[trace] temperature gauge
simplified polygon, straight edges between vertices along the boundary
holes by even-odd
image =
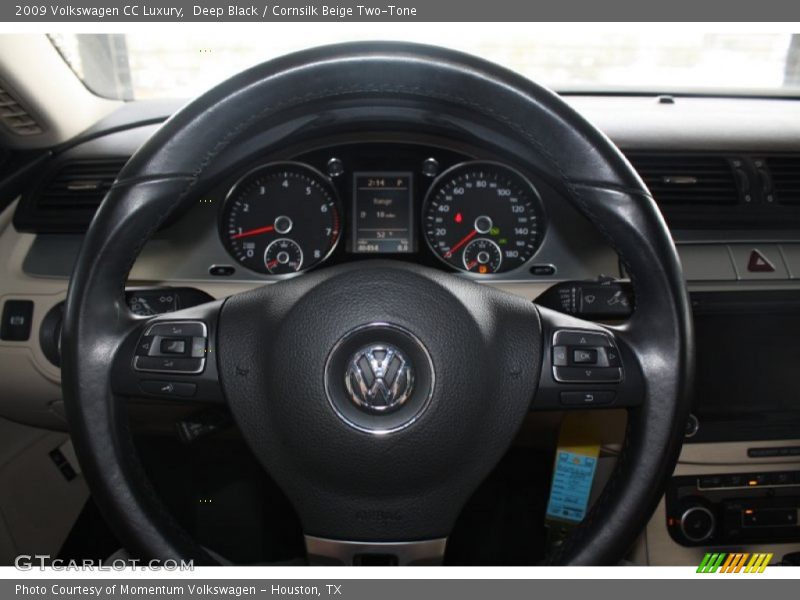
[[[265,252],[264,260],[267,270],[272,274],[281,274],[297,272],[302,268],[303,262],[303,254],[302,250],[298,244],[292,240],[287,238],[280,238],[270,243]]]

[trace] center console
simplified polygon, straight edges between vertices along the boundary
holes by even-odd
[[[671,539],[684,548],[735,547],[751,549],[760,545],[800,544],[800,378],[797,374],[800,361],[800,291],[750,291],[696,292],[691,295],[694,313],[697,365],[692,414],[688,424],[682,458],[665,494],[662,518]]]
[[[672,539],[684,546],[708,546],[800,542],[800,471],[757,472],[728,473],[693,476],[680,476],[672,478],[666,494],[667,515],[667,527]]]

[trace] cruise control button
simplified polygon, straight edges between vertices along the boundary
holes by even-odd
[[[560,382],[617,382],[621,381],[622,377],[621,369],[617,368],[585,367],[554,367],[554,375],[556,380]]]
[[[196,393],[197,386],[193,383],[160,381],[143,381],[139,383],[141,389],[145,394],[167,397],[193,397]]]
[[[615,398],[615,392],[611,391],[577,391],[575,392],[561,392],[560,397],[560,404],[567,406],[587,406],[608,405],[612,403]]]
[[[202,372],[204,365],[204,360],[196,358],[147,357],[137,356],[134,363],[134,367],[138,370],[142,371],[165,372],[195,374]]]
[[[188,321],[186,322],[161,322],[152,324],[146,331],[146,335],[168,337],[206,337],[206,329],[205,324],[201,322]]]

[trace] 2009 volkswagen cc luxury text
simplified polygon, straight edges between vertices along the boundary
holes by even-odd
[[[615,46],[594,46],[593,63],[537,47],[538,67],[559,94],[476,54],[406,42],[353,42],[303,49],[245,68],[188,102],[164,100],[164,81],[188,82],[214,62],[185,39],[194,67],[170,66],[170,46],[144,47],[140,38],[106,35],[2,36],[0,43],[0,117],[3,121],[0,214],[0,560],[36,554],[62,560],[122,558],[195,560],[195,564],[696,564],[711,550],[765,552],[789,565],[800,561],[800,387],[795,376],[800,329],[800,103],[800,42],[795,35],[707,37],[654,50],[635,38],[624,61]],[[563,70],[585,78],[584,85],[557,85]],[[656,51],[661,68],[636,81]],[[753,72],[755,85],[729,80],[738,72]],[[720,72],[712,66],[718,57],[735,63]],[[695,84],[711,64],[715,79]]]

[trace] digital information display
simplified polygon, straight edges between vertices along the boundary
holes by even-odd
[[[408,172],[354,172],[353,211],[353,251],[359,253],[407,253],[413,250],[412,173]]]

